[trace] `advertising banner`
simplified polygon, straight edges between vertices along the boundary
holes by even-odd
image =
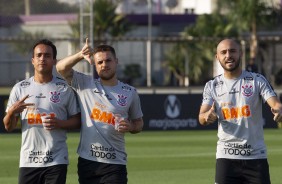
[[[213,129],[217,129],[217,123],[206,126],[199,125],[198,116],[202,99],[202,94],[150,94],[146,95],[142,94],[140,96],[142,106],[142,110],[144,114],[144,130],[196,130]],[[263,107],[263,115],[265,123],[265,128],[277,128],[277,123],[273,121],[273,116],[268,105],[264,104]]]
[[[157,130],[161,131],[172,130],[196,130],[217,129],[217,123],[212,124],[207,126],[200,125],[198,119],[198,115],[202,99],[202,94],[140,94],[140,98],[142,107],[144,124],[144,130]],[[277,123],[273,121],[273,116],[268,105],[264,103],[263,108],[263,116],[265,123],[265,128],[277,128]],[[0,113],[1,120],[0,127],[0,132],[6,132],[2,121],[4,117],[5,113],[6,106],[9,96],[7,95],[2,95],[0,98],[0,102],[1,106]],[[19,122],[16,131],[20,132],[20,124]]]

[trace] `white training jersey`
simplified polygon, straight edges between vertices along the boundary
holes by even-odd
[[[16,84],[13,88],[11,92],[7,106],[6,112],[8,111],[9,107],[29,94],[30,97],[25,100],[25,103],[33,103],[36,105],[27,107],[20,115],[21,119],[22,139],[20,157],[20,167],[46,167],[61,164],[68,164],[68,153],[66,141],[66,130],[59,129],[51,130],[45,130],[42,125],[41,116],[47,114],[62,120],[68,119],[68,117],[79,113],[80,111],[75,93],[67,84],[63,79],[53,77],[52,81],[45,84],[41,84],[34,81],[34,77],[32,77]]]
[[[258,159],[267,158],[266,146],[264,142],[263,128],[264,122],[262,114],[262,102],[268,101],[267,99],[276,95],[276,94],[267,80],[261,74],[242,71],[241,76],[236,79],[226,79],[223,74],[216,77],[205,85],[202,104],[207,104],[212,105],[215,101],[216,112],[218,116],[218,137],[216,158],[241,159]]]
[[[79,97],[79,101],[81,108],[82,125],[81,126],[81,136],[78,151],[79,156],[85,159],[105,163],[126,165],[127,159],[127,155],[125,149],[124,133],[121,133],[115,130],[115,116],[119,115],[127,119],[134,119],[141,118],[143,115],[141,109],[139,96],[133,87],[118,81],[117,86],[103,86],[100,81],[95,79],[91,76],[74,71],[74,73],[71,85],[76,91]]]

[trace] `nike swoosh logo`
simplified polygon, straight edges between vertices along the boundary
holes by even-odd
[[[95,89],[94,92],[94,93],[98,93],[101,94],[101,92]]]
[[[217,95],[219,97],[220,97],[226,94],[226,91],[225,93]]]

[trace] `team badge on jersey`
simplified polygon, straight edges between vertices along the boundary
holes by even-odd
[[[246,85],[242,86],[243,91],[242,94],[247,97],[248,97],[252,96],[253,92],[253,86],[252,85],[244,84]]]
[[[127,102],[127,100],[126,102],[127,97],[121,94],[122,95],[118,95],[118,103],[117,101],[118,105],[122,106],[126,106]]]
[[[55,92],[57,91],[52,92],[51,90],[50,95],[51,93],[50,101],[54,103],[59,103],[60,101],[60,92]]]

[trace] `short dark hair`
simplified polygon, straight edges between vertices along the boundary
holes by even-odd
[[[103,44],[99,45],[94,48],[94,54],[93,52],[94,56],[97,52],[103,52],[108,51],[112,53],[114,57],[116,57],[116,53],[114,48],[109,45]]]
[[[32,57],[34,57],[34,50],[36,46],[42,44],[47,45],[51,47],[53,52],[53,59],[56,59],[57,54],[57,50],[56,47],[50,40],[46,39],[42,39],[38,41],[37,41],[32,48]]]

